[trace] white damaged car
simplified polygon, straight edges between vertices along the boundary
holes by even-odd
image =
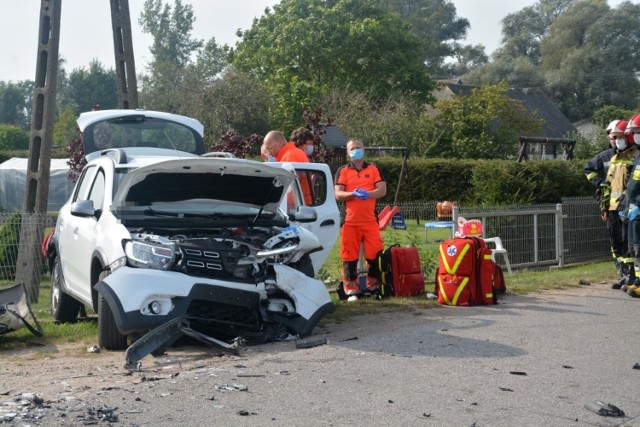
[[[52,279],[51,308],[56,321],[75,321],[82,306],[91,306],[98,314],[100,346],[109,349],[126,349],[128,336],[138,340],[129,348],[127,361],[134,363],[146,354],[166,348],[183,333],[230,348],[242,340],[258,342],[308,336],[321,318],[335,309],[325,285],[313,275],[321,267],[339,234],[339,213],[334,197],[331,173],[326,164],[273,164],[241,159],[203,156],[202,127],[197,121],[182,116],[139,110],[110,110],[85,113],[77,120],[83,135],[87,163],[68,202],[61,208],[49,250]],[[305,181],[305,196],[300,188]]]

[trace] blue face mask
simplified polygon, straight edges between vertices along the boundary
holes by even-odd
[[[270,155],[269,155],[267,159],[267,162],[275,162],[276,160],[276,158]]]
[[[313,152],[314,150],[314,146],[312,145],[306,145],[305,152],[308,155],[306,156],[310,156]]]
[[[354,148],[356,149],[352,149],[349,153],[351,159],[354,160],[360,160],[364,158],[364,149],[360,148]]]

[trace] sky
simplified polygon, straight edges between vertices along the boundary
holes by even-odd
[[[66,61],[65,68],[68,73],[79,67],[87,68],[92,59],[97,59],[107,68],[115,68],[112,37],[109,0],[61,0],[61,28],[59,53]],[[0,0],[3,8],[0,18],[0,81],[34,80],[38,45],[38,30],[41,0]],[[266,8],[277,4],[279,0],[183,0],[183,3],[191,4],[196,18],[192,36],[206,41],[213,37],[219,45],[225,44],[234,45],[237,41],[236,30],[250,28],[254,18],[260,17]],[[470,27],[464,44],[483,44],[488,55],[499,47],[501,38],[501,20],[504,16],[536,3],[536,0],[453,0],[458,17],[469,19]],[[138,74],[150,59],[149,48],[152,38],[139,29],[138,20],[145,0],[129,0],[134,53]],[[609,6],[614,7],[623,0],[609,0]]]

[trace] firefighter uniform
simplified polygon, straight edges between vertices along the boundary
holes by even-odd
[[[629,180],[629,171],[640,151],[635,144],[631,144],[623,150],[617,150],[616,154],[612,157],[607,174],[606,180],[611,189],[607,219],[607,227],[614,256],[621,267],[623,278],[624,283],[619,285],[631,283],[635,280],[635,275],[634,264],[629,252],[627,230],[627,222],[623,220],[619,214],[625,210],[625,193],[627,189],[627,184]]]
[[[602,220],[606,222],[608,217],[610,194],[611,189],[609,185],[606,181],[606,177],[611,160],[617,150],[615,147],[610,147],[596,155],[587,162],[583,170],[588,181],[596,188],[595,197],[599,204]],[[621,266],[615,254],[614,247],[622,247],[621,234],[609,234],[610,229],[607,225],[607,230],[611,245],[611,252],[617,272],[622,276]]]
[[[358,279],[357,265],[360,254],[360,246],[364,245],[364,255],[369,265],[367,281],[377,283],[379,274],[375,260],[379,252],[383,250],[384,246],[381,236],[375,211],[376,205],[376,199],[370,198],[364,200],[357,198],[345,201],[345,220],[342,228],[340,256],[343,261],[343,282],[352,282]],[[376,166],[365,161],[361,169],[357,169],[353,163],[340,167],[335,174],[335,184],[343,186],[345,191],[351,192],[358,188],[370,192],[376,189],[376,184],[384,181],[379,170]]]
[[[640,169],[640,157],[637,157],[633,163],[626,191],[626,202],[625,204],[628,221],[628,242],[630,255],[632,256],[636,266],[640,264]],[[640,141],[640,114],[635,114],[629,121],[624,134],[628,136],[629,140],[634,142],[634,148]],[[634,281],[623,286],[622,289],[630,295],[634,297],[640,297],[640,281],[637,277]]]

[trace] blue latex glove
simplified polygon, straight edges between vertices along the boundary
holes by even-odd
[[[369,197],[369,193],[365,190],[358,188],[357,188],[352,192],[353,197],[358,198],[362,200],[367,200]]]
[[[626,220],[626,211],[627,210],[623,209],[619,211],[618,210],[618,214],[621,220],[624,221]]]
[[[640,213],[640,208],[637,206],[633,204],[632,203],[629,207],[628,215],[627,216],[630,221],[631,221],[637,218]]]

